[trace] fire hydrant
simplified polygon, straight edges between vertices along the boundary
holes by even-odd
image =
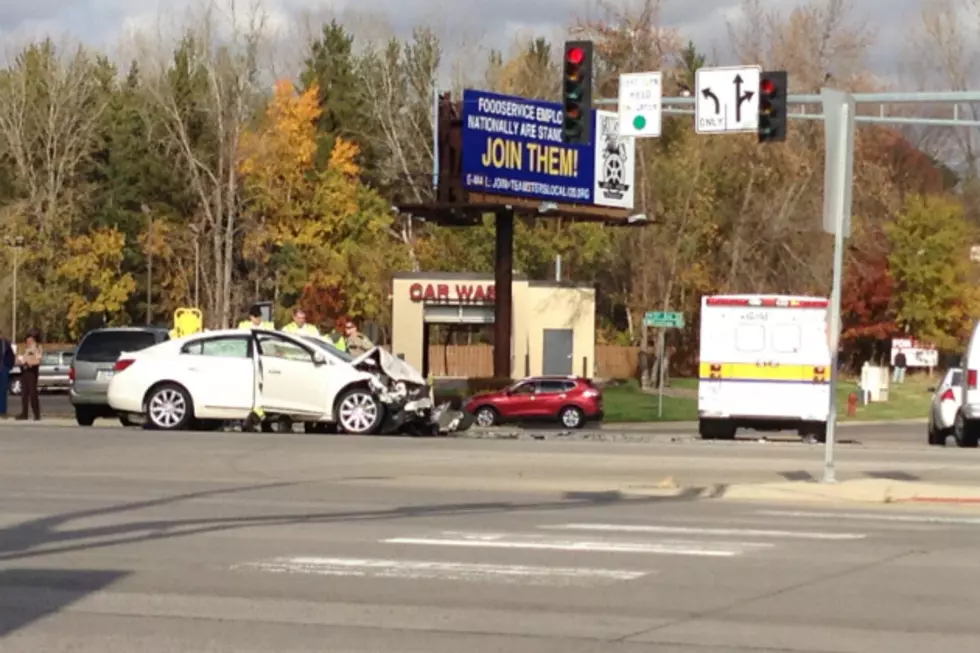
[[[856,393],[849,393],[848,398],[847,415],[851,417],[856,416],[856,411],[858,399]]]

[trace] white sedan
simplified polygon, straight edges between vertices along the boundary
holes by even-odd
[[[306,424],[308,430],[335,426],[351,434],[371,434],[415,421],[429,424],[432,405],[425,380],[417,371],[379,347],[354,359],[319,339],[260,329],[245,331],[235,329],[206,332],[168,341],[140,351],[122,354],[116,362],[108,390],[109,405],[118,412],[145,415],[149,424],[157,429],[172,430],[246,419],[257,405],[268,415]]]

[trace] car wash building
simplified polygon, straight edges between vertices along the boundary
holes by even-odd
[[[511,378],[540,375],[580,375],[592,377],[595,363],[595,287],[558,282],[532,281],[515,275],[512,284],[512,307]],[[429,343],[436,325],[453,325],[470,328],[494,323],[495,290],[493,276],[467,273],[397,273],[393,279],[392,296],[392,352],[429,376]]]

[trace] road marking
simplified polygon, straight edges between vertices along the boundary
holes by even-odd
[[[759,515],[800,518],[835,519],[886,521],[896,522],[911,523],[956,524],[963,525],[980,525],[980,518],[954,517],[948,517],[928,515],[908,515],[881,513],[816,512],[768,510],[761,510],[754,513]]]
[[[370,578],[419,579],[430,579],[456,581],[477,581],[510,583],[518,582],[541,585],[592,585],[633,580],[647,576],[650,572],[610,569],[480,564],[379,559],[306,557],[289,557],[238,565],[232,569],[250,569],[267,572]]]
[[[579,524],[547,525],[538,527],[545,530],[573,530],[603,532],[682,534],[714,536],[728,536],[819,540],[857,540],[867,538],[866,534],[833,532],[817,532],[747,529],[704,528],[640,525],[592,524],[585,523]]]
[[[535,535],[445,532],[441,536],[429,537],[402,537],[386,539],[383,543],[394,544],[539,550],[550,550],[677,555],[723,557],[737,556],[751,551],[771,548],[773,544],[753,542],[701,542],[674,540],[653,542],[593,539],[589,540],[564,539]]]

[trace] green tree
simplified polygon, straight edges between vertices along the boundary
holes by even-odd
[[[976,230],[966,220],[962,206],[958,201],[944,197],[915,195],[909,197],[903,210],[886,230],[891,246],[889,265],[894,279],[897,323],[907,334],[933,343],[940,348],[954,348],[968,334],[972,320],[977,313],[979,298],[969,256],[969,248],[975,242]]]
[[[357,144],[360,154],[359,164],[364,171],[367,179],[373,181],[372,175],[376,169],[377,143],[372,137],[372,117],[362,78],[364,63],[354,52],[354,36],[335,20],[323,26],[320,37],[311,41],[300,78],[302,91],[317,87],[321,112],[317,121],[318,135],[318,166],[322,168],[328,163],[335,139],[339,137]]]

